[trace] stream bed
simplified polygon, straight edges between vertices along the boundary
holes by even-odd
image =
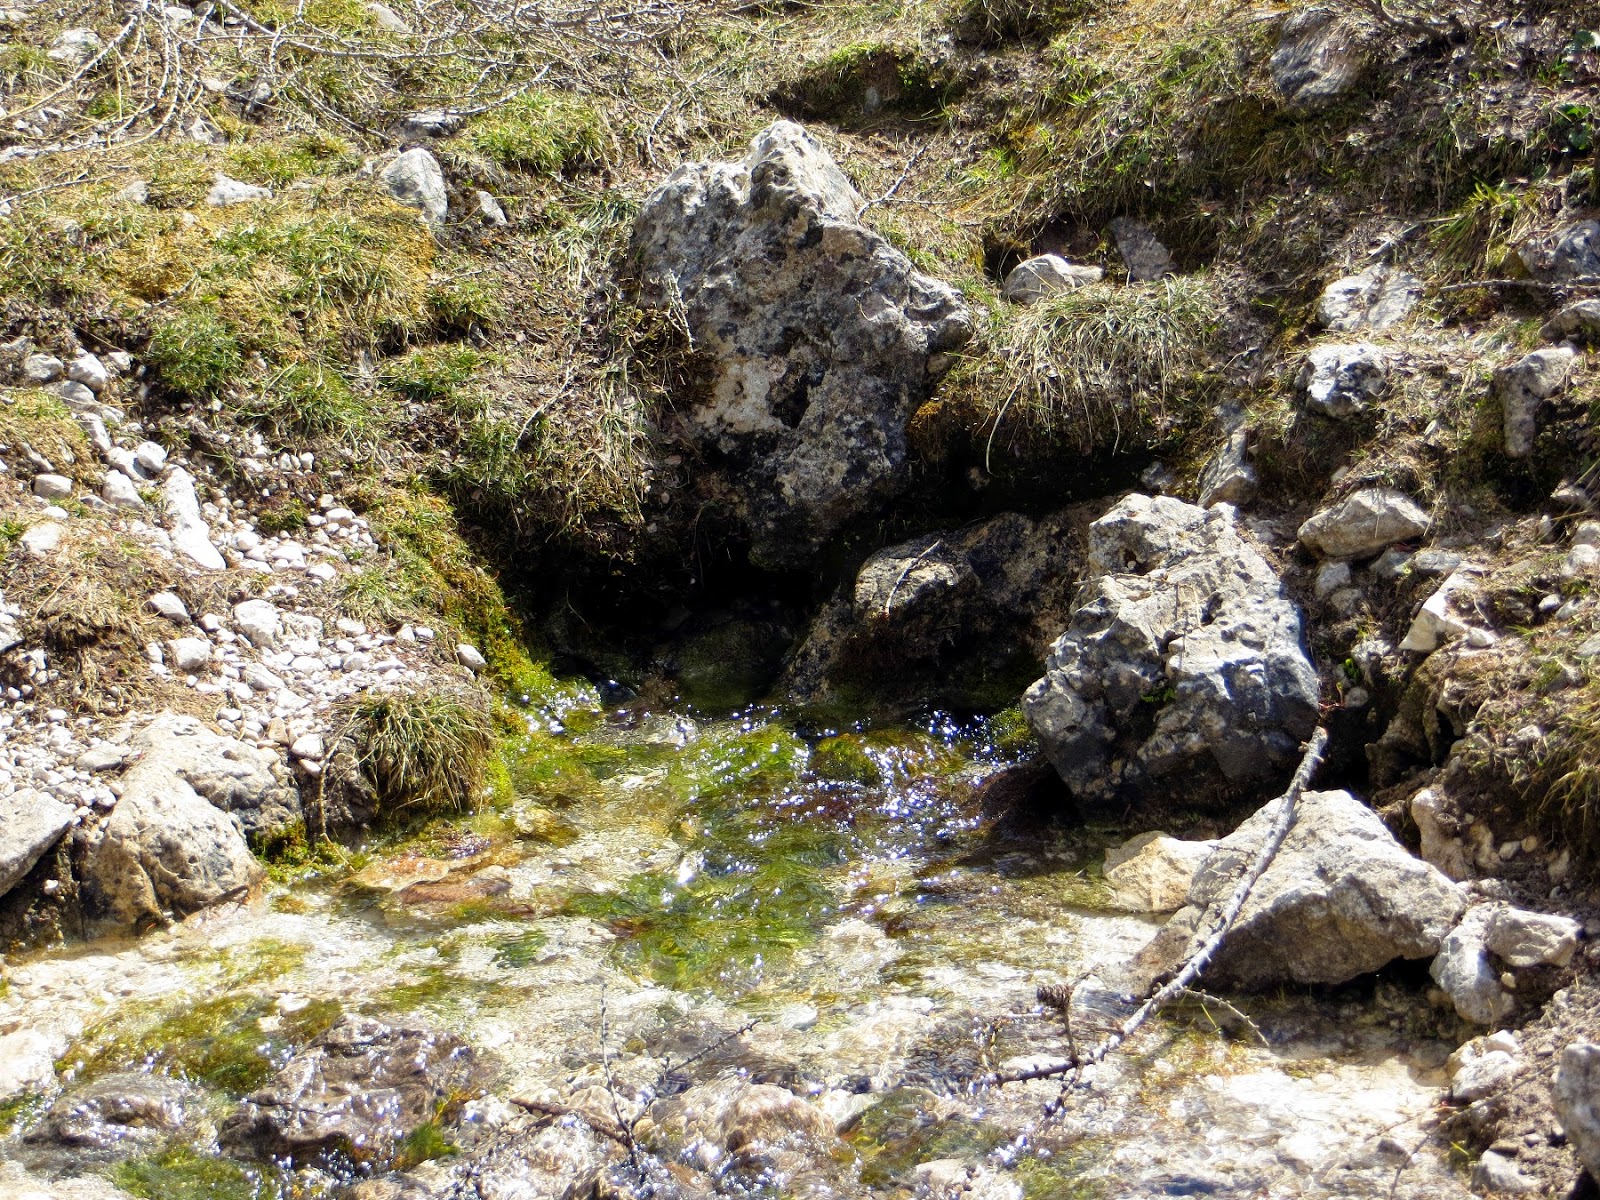
[[[1404,981],[1240,999],[1255,1029],[1198,1005],[1155,1021],[1049,1116],[1057,1081],[973,1088],[981,1074],[1047,1061],[1067,1048],[1066,1022],[1036,994],[1127,958],[1156,932],[1155,919],[1111,911],[1097,868],[1106,845],[1139,833],[985,815],[982,783],[1016,754],[1019,731],[1008,722],[935,717],[894,727],[840,730],[799,726],[763,709],[716,721],[580,702],[542,713],[506,758],[491,807],[348,852],[277,869],[261,900],[214,909],[139,938],[71,944],[10,961],[0,993],[0,1034],[54,1063],[53,1076],[0,1108],[0,1198],[133,1195],[171,1200],[261,1200],[356,1195],[562,1196],[478,1183],[423,1186],[530,1119],[513,1097],[561,1108],[598,1089],[620,1125],[671,1097],[674,1115],[653,1114],[655,1168],[685,1195],[970,1196],[1001,1200],[1183,1196],[1466,1196],[1462,1175],[1430,1134],[1451,1046],[1429,1035],[1420,987]],[[222,1119],[308,1043],[350,1014],[454,1032],[487,1063],[484,1085],[439,1124],[409,1135],[395,1162],[304,1165],[230,1157],[216,1142]],[[752,1172],[698,1135],[694,1108],[756,1084],[783,1088],[825,1115],[830,1133],[821,1152],[780,1145]],[[181,1120],[100,1143],[60,1134],[72,1100],[136,1075],[172,1084]],[[1089,981],[1079,987],[1072,1034],[1088,1041],[1127,1010]],[[368,1179],[394,1164],[411,1170],[420,1192]]]

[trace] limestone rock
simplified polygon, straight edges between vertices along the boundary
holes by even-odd
[[[213,207],[226,207],[255,202],[272,198],[272,192],[270,188],[252,185],[218,174],[206,197],[206,203]]]
[[[72,496],[73,484],[71,478],[51,473],[40,473],[33,477],[31,489],[35,496],[48,501],[60,500]]]
[[[1503,408],[1505,452],[1510,458],[1526,458],[1531,454],[1537,430],[1537,413],[1541,403],[1560,392],[1567,384],[1577,353],[1567,345],[1536,350],[1513,364],[1496,369],[1492,386]]]
[[[867,684],[880,694],[910,701],[937,697],[941,703],[976,703],[985,676],[1003,673],[1002,664],[1022,646],[1040,655],[1064,622],[1081,560],[1068,511],[1036,518],[1006,512],[967,528],[918,537],[873,553],[817,617],[791,660],[780,686],[793,701],[818,704],[849,684]]]
[[[1072,263],[1059,255],[1043,254],[1026,260],[1014,268],[1006,277],[1002,285],[1002,297],[1014,303],[1026,305],[1060,292],[1071,290],[1102,280],[1104,272],[1100,267]]]
[[[1472,855],[1458,833],[1458,822],[1439,792],[1431,788],[1424,788],[1417,792],[1409,801],[1409,811],[1420,835],[1420,857],[1456,882],[1473,878]]]
[[[1242,426],[1232,431],[1222,446],[1202,470],[1198,483],[1200,506],[1206,508],[1218,503],[1226,503],[1239,506],[1248,504],[1255,499],[1258,489],[1258,479],[1254,468],[1248,460],[1250,433],[1247,427]]]
[[[377,1166],[392,1158],[399,1143],[414,1129],[435,1118],[448,1101],[469,1095],[481,1085],[480,1068],[475,1050],[454,1034],[417,1027],[396,1027],[366,1018],[347,1017],[292,1058],[272,1080],[248,1097],[221,1125],[220,1140],[225,1149],[309,1165],[343,1153]]]
[[[475,646],[465,643],[456,645],[456,658],[460,664],[475,672],[482,671],[487,665],[486,659]]]
[[[1300,373],[1298,383],[1306,394],[1307,406],[1310,410],[1335,419],[1345,419],[1365,412],[1371,401],[1381,394],[1387,383],[1388,365],[1382,350],[1369,343],[1321,345],[1310,352]]]
[[[1356,275],[1342,278],[1328,285],[1319,300],[1316,316],[1320,326],[1334,332],[1353,332],[1364,329],[1382,331],[1408,316],[1421,297],[1423,286],[1421,279],[1408,273],[1375,267]]]
[[[24,357],[21,369],[21,381],[27,386],[43,386],[58,381],[63,377],[65,368],[61,359],[52,355],[34,353]]]
[[[65,29],[57,35],[46,54],[51,61],[71,66],[77,66],[100,52],[104,47],[103,41],[93,29],[82,27]]]
[[[9,892],[28,874],[43,855],[60,840],[73,821],[73,810],[42,791],[23,789],[8,795],[0,795],[0,897]]]
[[[1285,22],[1280,40],[1268,63],[1275,87],[1289,104],[1309,108],[1323,104],[1347,92],[1363,68],[1363,59],[1356,41],[1356,28],[1334,12],[1317,7],[1297,11]]]
[[[479,217],[483,224],[491,226],[505,226],[509,222],[503,208],[493,195],[481,189],[473,191],[473,199]]]
[[[236,631],[249,639],[252,645],[260,649],[275,650],[283,633],[283,625],[280,613],[272,602],[264,599],[253,599],[236,604],[233,609],[233,620]]]
[[[1493,1150],[1488,1150],[1483,1153],[1473,1169],[1471,1179],[1473,1186],[1489,1194],[1498,1195],[1535,1193],[1543,1190],[1540,1182],[1524,1173],[1513,1158]]]
[[[1568,304],[1551,317],[1540,329],[1541,336],[1550,341],[1571,340],[1590,343],[1600,341],[1600,299],[1584,299]]]
[[[1553,1089],[1554,1107],[1563,1131],[1592,1179],[1600,1180],[1600,1043],[1576,1042],[1563,1049],[1555,1075]]]
[[[173,547],[203,568],[210,570],[224,570],[227,564],[211,541],[209,528],[201,514],[192,476],[183,468],[175,468],[168,476],[163,488],[163,508]]]
[[[1104,878],[1111,885],[1114,905],[1127,911],[1156,913],[1173,912],[1185,905],[1195,873],[1218,844],[1214,841],[1185,841],[1157,832],[1138,836],[1106,853],[1103,870]]]
[[[107,471],[104,479],[101,493],[104,500],[114,507],[134,512],[142,511],[145,505],[136,485],[127,475],[117,470]]]
[[[67,366],[67,378],[85,386],[97,394],[103,391],[110,384],[111,373],[99,357],[87,351],[80,351]]]
[[[437,159],[426,149],[418,147],[401,154],[380,173],[380,181],[389,194],[400,203],[419,209],[428,221],[435,224],[442,223],[448,214],[448,200],[443,172]]]
[[[1545,235],[1530,239],[1517,249],[1518,254],[1531,275],[1538,281],[1548,283],[1566,283],[1600,276],[1600,221],[1584,220],[1564,226]]]
[[[176,776],[216,808],[233,815],[250,837],[271,840],[290,832],[302,815],[298,796],[277,754],[214,732],[192,716],[164,712],[133,735],[130,746],[139,759],[134,771],[153,767]]]
[[[1201,509],[1175,498],[1127,496],[1089,528],[1089,572],[1066,631],[1052,645],[1044,676],[1023,697],[1024,714],[1062,778],[1079,799],[1098,804],[1156,793],[1176,803],[1275,786],[1298,759],[1299,744],[1315,728],[1319,693],[1317,675],[1301,645],[1301,619],[1270,565],[1239,536],[1230,506]]]
[[[1373,487],[1360,489],[1336,504],[1318,511],[1298,529],[1299,540],[1324,557],[1346,559],[1366,559],[1395,543],[1421,537],[1431,524],[1427,514],[1403,493],[1393,488]]]
[[[1450,997],[1459,1016],[1480,1025],[1498,1024],[1516,1010],[1517,998],[1502,983],[1501,974],[1546,966],[1565,966],[1571,959],[1581,927],[1571,919],[1528,912],[1503,903],[1487,903],[1471,907],[1445,940],[1431,970],[1432,977]]]
[[[711,371],[711,384],[680,409],[684,437],[725,457],[727,476],[751,534],[753,556],[767,566],[806,563],[837,529],[904,486],[907,460],[906,422],[953,351],[970,338],[973,318],[958,292],[916,271],[906,256],[856,218],[863,201],[824,149],[799,125],[780,121],[757,135],[744,162],[683,164],[646,198],[632,235],[643,307],[677,309]]]
[[[1374,812],[1346,791],[1303,793],[1294,824],[1280,850],[1256,885],[1205,978],[1214,983],[1256,989],[1282,983],[1339,984],[1376,970],[1397,958],[1424,958],[1436,953],[1466,902],[1462,890],[1434,868],[1412,857],[1397,843]],[[1209,931],[1209,913],[1225,903],[1267,835],[1282,802],[1275,799],[1223,840],[1198,871],[1188,898],[1192,927]]]
[[[82,1152],[106,1151],[128,1143],[154,1145],[183,1130],[192,1110],[198,1110],[200,1097],[187,1085],[162,1075],[140,1072],[119,1072],[99,1078],[56,1099],[41,1124],[28,1133],[28,1142],[56,1144]]]
[[[1507,1086],[1523,1065],[1516,1036],[1506,1030],[1494,1034],[1473,1038],[1452,1053],[1446,1065],[1450,1078],[1450,1094],[1453,1101],[1464,1104],[1473,1102],[1493,1094]]]
[[[185,674],[197,673],[204,670],[209,664],[211,659],[211,645],[205,637],[184,637],[171,640],[168,644],[169,652],[168,658],[174,669]]]
[[[1129,280],[1133,282],[1153,281],[1174,273],[1174,265],[1169,251],[1157,238],[1148,223],[1136,219],[1123,217],[1115,219],[1110,223],[1110,229],[1128,271]]]
[[[0,1036],[0,1101],[9,1100],[26,1091],[43,1091],[55,1084],[54,1062],[69,1048],[66,1036],[58,1032],[48,1032],[32,1027],[24,1027]]]
[[[84,896],[91,909],[125,926],[163,920],[169,911],[180,916],[206,907],[227,897],[247,895],[264,876],[235,823],[162,762],[146,760],[131,767],[122,778],[123,793],[107,821],[86,840],[81,869]]]
[[[1436,649],[1441,642],[1466,637],[1474,632],[1473,626],[1456,610],[1466,608],[1465,601],[1477,593],[1477,577],[1482,571],[1468,564],[1464,564],[1444,580],[1422,605],[1398,648],[1405,651],[1428,653]]]

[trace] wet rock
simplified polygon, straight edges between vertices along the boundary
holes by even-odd
[[[819,703],[854,683],[885,697],[938,696],[949,702],[981,700],[986,678],[998,674],[1014,697],[1006,661],[1022,645],[1041,653],[1065,618],[1079,566],[1079,552],[1068,512],[1036,519],[1008,512],[964,529],[924,536],[875,552],[816,619],[784,675],[781,688],[798,702]]]
[[[1600,1180],[1600,1044],[1580,1041],[1567,1046],[1562,1052],[1554,1078],[1553,1091],[1554,1107],[1562,1129],[1592,1179]]]
[[[957,291],[916,271],[906,257],[856,218],[863,201],[825,150],[799,125],[780,121],[757,135],[742,163],[691,163],[680,167],[645,200],[632,243],[641,281],[638,303],[647,308],[676,308],[713,374],[709,386],[680,408],[685,437],[729,457],[728,477],[751,533],[754,557],[767,566],[806,563],[835,530],[904,486],[908,449],[904,426],[951,352],[970,338],[973,318]]]
[[[988,1166],[955,1159],[941,1159],[918,1164],[912,1171],[913,1193],[917,1200],[1023,1200],[1023,1189],[1016,1180],[999,1174]]]
[[[1388,366],[1382,351],[1369,343],[1321,345],[1310,352],[1299,376],[1299,386],[1304,390],[1308,409],[1334,419],[1346,419],[1366,411],[1370,402],[1380,395],[1386,386]]]
[[[1394,543],[1414,539],[1425,533],[1430,525],[1428,515],[1405,494],[1393,488],[1374,487],[1360,489],[1336,504],[1318,511],[1298,529],[1300,541],[1324,557],[1344,559],[1361,559],[1371,557]]]
[[[270,1082],[249,1096],[222,1124],[219,1138],[225,1148],[263,1158],[286,1159],[300,1165],[323,1163],[340,1154],[362,1164],[387,1165],[404,1137],[477,1090],[481,1081],[477,1055],[462,1039],[448,1032],[390,1026],[371,1019],[348,1017],[296,1054]]]
[[[448,213],[448,201],[443,173],[438,161],[428,150],[418,147],[401,154],[380,173],[380,181],[389,195],[402,204],[419,209],[428,221],[435,224],[443,223]]]
[[[1198,482],[1200,506],[1207,508],[1216,503],[1227,503],[1240,506],[1248,504],[1255,499],[1259,487],[1255,470],[1248,460],[1250,430],[1242,426],[1232,431],[1223,445],[1203,469]]]
[[[130,1143],[137,1145],[158,1142],[182,1130],[198,1098],[190,1087],[164,1076],[140,1072],[121,1072],[97,1079],[56,1099],[41,1124],[27,1135],[30,1142],[50,1143],[83,1151],[109,1151]]]
[[[841,1150],[833,1123],[821,1109],[782,1087],[727,1078],[690,1089],[682,1095],[654,1104],[639,1124],[637,1134],[645,1142],[692,1149],[698,1165],[716,1180],[720,1191],[755,1184],[792,1194],[805,1177],[832,1169],[834,1155]]]
[[[1581,927],[1572,919],[1524,911],[1503,903],[1487,903],[1471,907],[1446,938],[1431,969],[1432,977],[1450,998],[1459,1016],[1478,1025],[1494,1025],[1514,1013],[1518,1005],[1517,994],[1504,986],[1503,975],[1545,966],[1565,966],[1571,961]]]
[[[1009,272],[1002,285],[1002,295],[1006,300],[1023,305],[1034,303],[1049,296],[1100,281],[1104,273],[1100,267],[1072,263],[1059,255],[1044,254],[1026,260]]]
[[[185,469],[177,468],[170,473],[163,487],[163,508],[173,547],[201,567],[210,570],[224,570],[227,564],[211,541],[209,528],[201,514],[192,476]]]
[[[1077,798],[1095,803],[1151,796],[1181,802],[1271,787],[1298,758],[1299,744],[1317,724],[1317,676],[1302,647],[1300,617],[1270,565],[1239,536],[1230,506],[1201,509],[1169,497],[1128,496],[1089,528],[1089,573],[1065,633],[1052,645],[1044,674],[1022,698],[1025,716],[1060,775]]]
[[[1560,392],[1566,385],[1577,355],[1568,345],[1537,350],[1525,356],[1514,364],[1496,369],[1492,386],[1502,406],[1503,414],[1505,453],[1512,458],[1526,458],[1531,454],[1537,431],[1537,416],[1540,404]]]
[[[1357,29],[1333,11],[1313,7],[1293,13],[1285,22],[1280,39],[1269,60],[1273,81],[1280,95],[1291,105],[1309,108],[1321,105],[1347,92],[1360,73],[1364,63],[1357,41]]]
[[[73,809],[41,791],[27,788],[6,795],[0,795],[0,897],[10,892],[29,872],[46,852],[58,842],[73,822]]]
[[[1185,841],[1158,832],[1141,835],[1107,852],[1102,873],[1113,892],[1113,904],[1126,911],[1155,913],[1174,912],[1185,904],[1196,872],[1218,844],[1214,841]]]
[[[1540,335],[1548,341],[1570,340],[1588,343],[1600,341],[1600,299],[1585,299],[1568,304],[1552,316],[1540,329]]]
[[[1299,802],[1296,820],[1276,857],[1257,883],[1205,977],[1213,983],[1252,989],[1286,983],[1339,984],[1369,973],[1398,958],[1422,959],[1436,953],[1466,902],[1461,889],[1436,869],[1412,857],[1394,839],[1375,813],[1346,791],[1306,792]],[[1192,937],[1205,935],[1260,848],[1282,803],[1280,798],[1261,808],[1222,842],[1197,872],[1187,905],[1158,939],[1174,964],[1187,958]]]
[[[68,1048],[68,1039],[60,1034],[26,1027],[0,1036],[0,1102],[29,1091],[42,1091],[55,1085],[55,1061]]]
[[[1548,283],[1566,283],[1600,276],[1600,221],[1584,220],[1564,226],[1548,234],[1530,239],[1518,248],[1517,253],[1530,274],[1538,281]]]
[[[1175,268],[1170,252],[1156,237],[1153,230],[1147,223],[1137,219],[1124,217],[1112,220],[1109,227],[1127,269],[1129,280],[1133,282],[1154,281],[1174,273]]]
[[[1328,285],[1319,300],[1315,318],[1321,326],[1333,332],[1353,332],[1364,329],[1382,331],[1406,317],[1415,307],[1422,293],[1423,282],[1412,274],[1375,267],[1356,275],[1339,279]]]

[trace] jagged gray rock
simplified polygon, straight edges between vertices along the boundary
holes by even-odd
[[[444,222],[448,214],[448,200],[444,175],[438,161],[430,151],[418,146],[400,155],[381,172],[380,181],[387,192],[400,203],[419,209],[428,221],[435,224]]]
[[[1518,247],[1518,255],[1531,275],[1540,282],[1563,283],[1600,276],[1600,221],[1584,220],[1563,226],[1547,234],[1530,239]]]
[[[348,1017],[298,1052],[269,1083],[250,1095],[220,1126],[220,1141],[226,1148],[304,1165],[318,1164],[342,1152],[368,1164],[383,1165],[406,1135],[437,1116],[447,1102],[471,1095],[482,1084],[481,1069],[475,1050],[455,1034],[416,1027],[394,1027],[368,1018]]]
[[[1297,536],[1301,542],[1325,557],[1344,559],[1365,559],[1395,543],[1419,537],[1427,531],[1430,523],[1428,515],[1406,495],[1393,488],[1373,487],[1358,490],[1336,504],[1320,510],[1300,526]]]
[[[1397,958],[1424,958],[1435,954],[1467,901],[1459,886],[1400,847],[1374,812],[1346,791],[1305,792],[1298,803],[1296,821],[1274,859],[1256,884],[1205,977],[1212,983],[1256,989],[1283,983],[1338,984],[1369,973]],[[1281,798],[1264,806],[1221,842],[1196,873],[1186,907],[1173,919],[1173,931],[1189,936],[1162,935],[1182,962],[1193,931],[1209,932],[1211,915],[1225,903],[1266,838],[1282,802]]]
[[[1316,673],[1301,645],[1301,619],[1270,565],[1239,536],[1232,507],[1222,505],[1206,510],[1169,497],[1126,496],[1089,529],[1089,573],[1066,631],[1052,646],[1044,675],[1023,696],[1024,714],[1053,764],[1078,798],[1097,803],[1155,793],[1177,803],[1270,786],[1298,759],[1300,742],[1315,728],[1319,693]]]
[[[1423,282],[1415,275],[1382,267],[1373,267],[1356,275],[1342,278],[1328,285],[1319,300],[1316,317],[1321,326],[1333,332],[1353,332],[1364,329],[1382,331],[1406,317],[1415,307],[1422,294]]]
[[[1045,254],[1027,259],[1008,273],[1002,285],[1002,297],[1014,303],[1026,305],[1060,292],[1067,291],[1102,280],[1104,272],[1100,267],[1072,263],[1059,255]]]
[[[904,255],[857,219],[864,202],[824,149],[801,126],[780,121],[757,135],[743,163],[690,163],[679,167],[645,199],[633,236],[641,306],[677,310],[712,371],[711,385],[680,408],[683,436],[728,457],[728,470],[759,561],[772,565],[806,563],[833,532],[903,486],[908,452],[905,427],[911,413],[973,327],[969,310],[956,290],[917,271]]]
[[[1289,104],[1308,108],[1323,104],[1347,92],[1362,70],[1363,58],[1358,45],[1356,28],[1333,11],[1313,7],[1293,13],[1285,22],[1279,42],[1269,60],[1274,86]]]
[[[1382,350],[1369,343],[1321,345],[1309,353],[1298,378],[1298,383],[1305,393],[1308,409],[1336,419],[1346,419],[1366,411],[1370,402],[1381,394],[1387,383],[1388,365]]]
[[[1526,458],[1531,455],[1537,431],[1537,418],[1540,405],[1565,388],[1578,355],[1571,347],[1562,345],[1533,351],[1515,363],[1496,369],[1493,380],[1494,391],[1502,404],[1505,453],[1512,458]]]
[[[1446,938],[1431,968],[1432,977],[1450,997],[1459,1017],[1481,1025],[1495,1025],[1517,1010],[1517,996],[1502,983],[1502,975],[1549,966],[1564,967],[1571,961],[1582,926],[1569,918],[1531,912],[1498,902],[1477,905],[1469,909]]]
[[[1115,218],[1110,224],[1110,230],[1128,271],[1129,280],[1133,282],[1153,281],[1174,273],[1175,268],[1170,252],[1159,240],[1148,223],[1134,218]]]
[[[1251,434],[1248,427],[1241,425],[1232,430],[1223,444],[1202,470],[1198,483],[1200,504],[1204,509],[1220,502],[1241,506],[1255,500],[1259,486],[1256,472],[1248,458]]]
[[[1585,299],[1568,304],[1552,316],[1541,328],[1540,333],[1546,340],[1557,341],[1568,339],[1583,342],[1600,341],[1600,299]]]
[[[174,773],[216,808],[235,816],[248,836],[270,841],[288,834],[302,818],[298,794],[277,754],[213,732],[191,715],[164,713],[133,735],[130,746],[142,765],[154,762]]]
[[[51,847],[55,845],[72,825],[73,809],[39,790],[24,789],[0,798],[0,896],[7,894],[21,881]]]

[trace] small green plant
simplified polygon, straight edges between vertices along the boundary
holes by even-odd
[[[533,90],[480,117],[464,135],[472,148],[502,165],[539,173],[551,173],[584,165],[598,159],[603,143],[603,126],[597,111],[579,99],[544,90]]]
[[[384,811],[467,812],[476,807],[485,782],[488,762],[494,747],[494,727],[487,696],[475,686],[419,692],[368,691],[348,708],[347,734],[354,748],[358,767],[375,788]]]
[[[407,1171],[425,1162],[459,1153],[459,1147],[449,1140],[438,1121],[427,1121],[403,1137],[396,1150],[394,1170]]]
[[[191,397],[202,398],[214,395],[239,376],[244,366],[244,354],[235,335],[215,307],[203,305],[183,310],[157,323],[146,349],[146,357],[167,387]]]
[[[273,535],[300,530],[306,526],[309,512],[304,502],[297,497],[281,496],[262,510],[257,518],[257,526],[262,533]]]

